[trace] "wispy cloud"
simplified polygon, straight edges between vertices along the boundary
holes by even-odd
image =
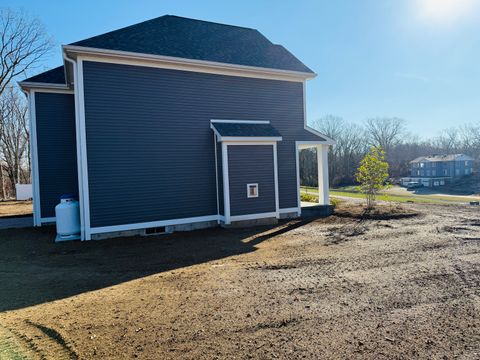
[[[417,81],[424,82],[429,82],[430,80],[428,77],[417,74],[411,73],[398,72],[393,74],[394,76],[395,77],[404,79]]]

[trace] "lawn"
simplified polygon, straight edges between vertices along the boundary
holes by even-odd
[[[388,191],[385,191],[377,196],[377,200],[391,202],[408,203],[421,203],[444,204],[450,204],[467,203],[474,199],[468,197],[456,196],[428,195],[423,195],[411,194],[405,195],[388,193]],[[330,189],[330,195],[334,197],[347,197],[351,198],[364,199],[365,195],[360,193],[354,185],[346,187]],[[301,190],[303,194],[311,194],[316,195],[318,192],[318,188],[302,186]]]
[[[0,217],[15,216],[31,215],[33,211],[32,205],[32,201],[21,201],[9,200],[7,201],[0,201]]]
[[[478,209],[457,205],[407,204],[383,204],[367,215],[358,203],[343,201],[330,218],[284,221],[278,225],[241,229],[213,229],[151,237],[139,237],[99,241],[54,243],[55,228],[51,227],[0,231],[0,357],[36,359],[180,359],[271,358],[292,359],[479,359],[479,342],[480,314],[478,310],[480,275],[480,243],[478,233],[480,222]]]

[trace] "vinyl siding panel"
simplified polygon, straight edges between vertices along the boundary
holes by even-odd
[[[73,94],[42,93],[35,92],[35,104],[39,176],[40,198],[40,212],[42,218],[55,217],[55,207],[59,202],[59,197],[63,194],[72,193],[78,195],[78,187],[75,128],[75,111]]]
[[[228,145],[229,180],[231,216],[271,212],[276,212],[275,202],[274,163],[273,150],[273,145]],[[247,184],[258,183],[258,197],[254,198],[248,198],[247,193]]]
[[[210,119],[268,120],[282,135],[284,140],[278,144],[278,159],[280,207],[297,207],[295,140],[320,140],[317,136],[304,130],[303,83],[236,77],[125,65],[90,62],[84,62],[85,111],[90,199],[91,226],[95,227],[217,214],[216,198],[214,149]]]

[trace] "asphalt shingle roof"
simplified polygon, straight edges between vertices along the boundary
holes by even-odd
[[[223,63],[310,73],[314,72],[283,47],[272,43],[258,31],[253,29],[198,20],[169,15],[163,16],[70,44],[78,46],[150,54]]]
[[[267,123],[231,123],[213,122],[212,124],[216,131],[223,137],[281,137],[281,135],[271,124]]]
[[[416,163],[425,161],[428,162],[433,162],[454,161],[458,161],[473,160],[475,159],[467,155],[461,154],[440,154],[442,155],[437,155],[425,156],[419,157],[411,161],[410,163]]]
[[[24,82],[44,83],[55,84],[65,84],[65,77],[64,66],[60,66],[55,68],[39,74],[24,80]]]

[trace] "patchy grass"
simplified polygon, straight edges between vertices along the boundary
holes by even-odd
[[[454,196],[430,195],[425,195],[411,194],[407,195],[395,194],[391,194],[387,192],[383,192],[377,196],[377,200],[390,202],[409,203],[419,203],[442,204],[452,204],[467,203],[473,199],[468,197]],[[352,198],[365,199],[365,195],[359,192],[355,186],[349,186],[336,189],[330,189],[330,195],[332,196],[347,197]],[[318,193],[318,188],[302,186],[301,189],[302,194]]]
[[[478,331],[480,324],[478,305],[480,243],[477,239],[480,221],[478,209],[464,206],[456,206],[383,203],[367,214],[363,205],[345,199],[330,218],[283,220],[277,225],[238,229],[211,229],[149,237],[136,237],[98,241],[54,243],[55,227],[0,230],[0,346],[7,359],[20,359],[30,351],[33,359],[216,359],[302,359],[386,359],[478,359]]]
[[[29,215],[33,213],[32,201],[15,201],[0,201],[0,217],[12,216]]]

